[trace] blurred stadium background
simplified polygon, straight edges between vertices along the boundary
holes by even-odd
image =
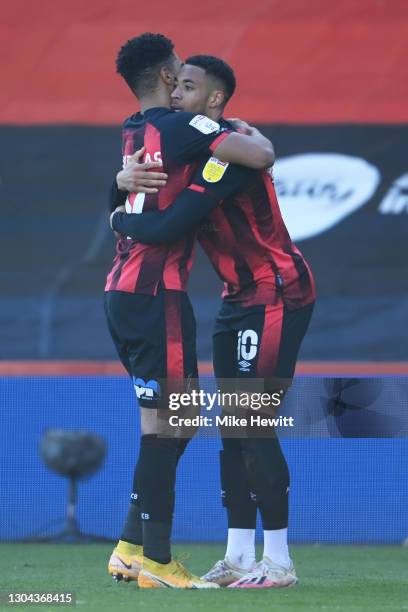
[[[311,328],[303,345],[296,386],[305,375],[399,376],[397,395],[392,378],[387,380],[383,397],[406,409],[407,340],[408,120],[406,62],[408,51],[408,4],[403,0],[366,0],[329,3],[322,0],[259,0],[249,3],[227,0],[216,6],[159,0],[152,6],[128,1],[44,2],[3,5],[1,19],[0,164],[2,283],[0,322],[0,450],[1,540],[24,538],[43,529],[50,533],[65,512],[66,484],[42,465],[37,449],[42,432],[49,427],[92,430],[106,439],[109,452],[103,469],[80,489],[79,516],[83,530],[116,538],[125,514],[137,447],[138,428],[133,391],[118,362],[104,320],[102,297],[105,276],[113,256],[114,245],[107,218],[107,191],[121,161],[121,120],[135,111],[133,98],[114,71],[114,59],[121,43],[142,31],[162,31],[175,41],[178,54],[209,53],[223,56],[236,70],[239,87],[227,113],[251,121],[273,140],[278,158],[274,173],[282,210],[290,232],[312,265],[317,281],[318,301]],[[293,475],[291,539],[300,542],[399,542],[408,535],[406,511],[408,498],[406,422],[376,440],[368,413],[365,427],[316,438],[310,430],[303,438],[283,441]],[[218,499],[218,441],[200,438],[193,442],[181,465],[175,537],[181,540],[223,540],[226,520]],[[198,322],[198,346],[202,374],[211,375],[211,328],[219,303],[220,283],[199,251],[189,287]]]

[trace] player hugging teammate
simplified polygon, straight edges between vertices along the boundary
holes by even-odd
[[[251,432],[244,438],[230,437],[227,431],[222,432],[223,449],[220,456],[223,501],[228,513],[228,539],[226,555],[201,578],[191,574],[180,562],[171,559],[170,540],[173,513],[176,467],[188,440],[158,436],[157,420],[159,381],[197,378],[195,319],[186,291],[195,239],[199,240],[224,285],[223,298],[213,335],[214,373],[222,386],[224,380],[235,380],[238,389],[248,381],[262,379],[267,390],[275,393],[276,380],[293,378],[298,352],[309,323],[315,299],[314,281],[309,267],[289,236],[279,210],[270,173],[265,170],[274,162],[273,145],[255,129],[240,121],[230,123],[221,116],[236,86],[233,71],[223,60],[210,56],[193,56],[182,66],[170,40],[159,34],[144,34],[127,42],[118,53],[117,68],[139,101],[141,111],[123,123],[123,156],[131,160],[117,176],[111,195],[111,225],[119,237],[116,257],[106,285],[106,312],[110,331],[123,364],[133,379],[140,406],[142,436],[129,509],[122,535],[108,563],[111,575],[136,580],[141,588],[204,588],[261,588],[290,586],[298,581],[287,547],[289,472],[278,439],[272,430],[260,437]],[[264,531],[264,554],[260,564],[255,561],[255,523],[259,509]],[[138,166],[131,157],[142,148],[144,165]],[[163,173],[151,173],[161,164]]]

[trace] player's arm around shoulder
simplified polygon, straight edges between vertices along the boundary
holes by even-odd
[[[178,112],[168,117],[167,135],[170,136],[169,153],[176,161],[187,163],[194,161],[197,157],[212,153],[219,159],[223,161],[237,164],[255,169],[262,169],[270,167],[274,163],[275,157],[272,143],[255,128],[248,125],[245,133],[238,133],[204,115],[185,112]]]
[[[220,160],[230,162],[251,168],[260,170],[271,167],[275,160],[275,154],[273,146],[270,140],[263,136],[260,131],[244,122],[239,122],[243,125],[245,124],[245,131],[242,127],[239,132],[230,132],[227,137],[218,143],[214,151],[214,155]]]
[[[224,130],[219,123],[214,121],[203,115],[198,115],[193,113],[181,111],[170,113],[163,118],[160,127],[162,152],[163,158],[178,166],[187,165],[200,160],[212,152],[212,147],[215,142],[224,137]]]

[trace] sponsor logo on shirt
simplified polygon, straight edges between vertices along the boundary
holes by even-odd
[[[203,115],[196,115],[188,124],[193,127],[202,133],[206,135],[210,134],[219,130],[221,126],[216,122]]]

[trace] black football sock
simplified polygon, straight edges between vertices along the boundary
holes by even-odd
[[[247,475],[245,462],[241,447],[241,443],[240,439],[226,438],[222,440],[224,450],[220,451],[220,460],[222,495],[222,503],[227,510],[228,524],[228,528],[247,529],[256,529],[256,524],[257,508],[256,504],[253,500]]]
[[[128,512],[121,536],[120,535],[120,540],[125,541],[132,544],[139,545],[143,545],[143,538],[141,514],[140,505],[130,502]]]
[[[120,535],[120,540],[128,542],[137,545],[143,545],[143,531],[141,515],[140,498],[137,492],[139,490],[138,479],[138,465],[135,467],[133,489],[128,512],[121,536]],[[181,439],[178,444],[177,463],[183,454],[186,447],[190,440],[188,439]]]
[[[143,538],[141,514],[138,479],[139,461],[134,469],[133,487],[127,516],[120,539],[135,545],[143,545]]]
[[[143,522],[143,526],[144,548],[143,552],[144,556],[158,563],[165,564],[170,563],[171,559],[171,547],[170,543],[172,527],[172,522],[154,522],[149,520]]]
[[[155,435],[143,435],[141,441],[138,468],[138,484],[140,496],[140,504],[143,534],[144,556],[159,563],[169,563],[171,559],[170,541],[175,497],[175,484],[178,449],[178,440],[171,438],[160,438]]]
[[[288,504],[289,482],[289,470],[278,439],[274,438],[246,439],[244,443],[245,447],[245,457],[248,476],[251,483],[251,489],[256,495],[256,501],[261,514],[263,530],[278,530],[288,527]]]

